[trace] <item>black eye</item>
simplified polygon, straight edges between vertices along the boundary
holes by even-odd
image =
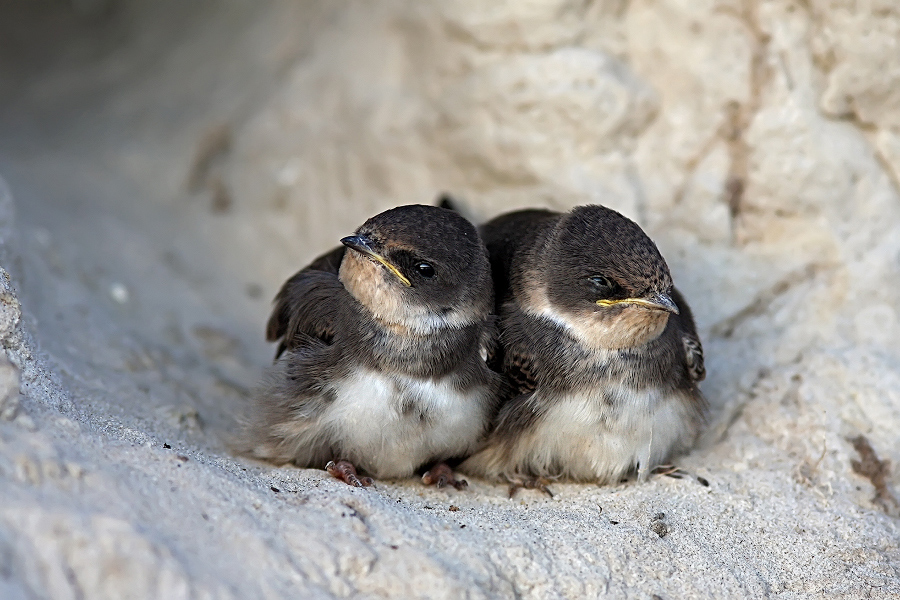
[[[415,265],[415,269],[422,277],[430,279],[435,276],[435,270],[430,264],[425,262],[422,262]]]
[[[610,279],[604,276],[600,275],[596,275],[588,278],[595,286],[601,289],[612,289],[615,287],[615,283]]]

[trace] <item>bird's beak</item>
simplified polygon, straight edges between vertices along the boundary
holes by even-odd
[[[339,241],[347,247],[360,253],[374,261],[381,264],[400,280],[406,287],[411,287],[411,282],[400,272],[398,268],[385,259],[384,257],[374,250],[372,242],[366,237],[361,235],[347,236]]]
[[[679,309],[673,300],[668,294],[656,293],[643,298],[630,298],[615,300],[600,299],[596,303],[601,306],[610,306],[620,304],[632,304],[653,310],[660,310],[675,314],[679,314]]]

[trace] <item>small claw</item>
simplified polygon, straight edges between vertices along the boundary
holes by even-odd
[[[668,476],[679,480],[683,475],[687,475],[687,473],[675,465],[660,465],[651,470],[651,474]]]
[[[512,482],[508,488],[509,498],[513,498],[516,493],[520,489],[536,489],[548,495],[551,499],[554,498],[554,494],[548,486],[550,482],[546,479],[542,477],[533,477]]]
[[[368,487],[374,485],[374,480],[370,477],[360,477],[352,463],[345,460],[329,461],[326,465],[325,470],[332,476],[344,482],[349,485],[357,487]]]
[[[457,480],[454,476],[452,469],[445,463],[439,463],[423,474],[422,479],[423,484],[428,485],[435,485],[439,488],[443,488],[449,485],[453,486],[456,490],[462,490],[468,487],[467,481],[463,480]]]
[[[468,484],[467,480],[460,479],[458,480],[453,480],[452,484],[456,490],[461,491],[468,488]]]

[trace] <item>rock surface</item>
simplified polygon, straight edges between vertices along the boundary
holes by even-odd
[[[7,358],[0,361],[0,598],[123,598],[446,597],[491,598],[896,597],[900,592],[900,477],[889,467],[900,462],[900,57],[900,9],[888,0],[656,0],[453,2],[422,1],[249,3],[104,1],[3,3],[0,41],[0,312],[0,334]],[[317,471],[270,467],[232,456],[225,440],[272,351],[261,339],[270,299],[283,279],[374,213],[397,204],[428,201],[445,189],[459,197],[476,220],[521,206],[565,207],[600,201],[638,220],[657,241],[695,312],[706,349],[712,421],[703,445],[677,463],[688,475],[606,487],[558,483],[553,500],[528,490],[509,500],[505,488],[473,480],[465,493],[428,490],[415,481],[380,482],[375,490],[354,490]]]

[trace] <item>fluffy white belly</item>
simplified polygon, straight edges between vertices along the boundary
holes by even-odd
[[[342,456],[377,477],[408,477],[419,466],[427,461],[444,459],[469,452],[481,438],[487,426],[488,388],[478,388],[465,394],[454,389],[452,378],[437,380],[392,376],[366,370],[361,370],[333,387],[335,399],[324,412],[320,424]]]
[[[665,396],[658,390],[635,391],[625,385],[571,394],[557,398],[535,398],[539,403],[546,402],[550,408],[529,431],[524,431],[513,440],[493,440],[492,444],[462,465],[465,470],[488,477],[514,479],[524,475],[559,477],[582,481],[615,482],[637,465],[642,476],[671,455],[689,444],[697,431],[687,404],[681,396]]]

